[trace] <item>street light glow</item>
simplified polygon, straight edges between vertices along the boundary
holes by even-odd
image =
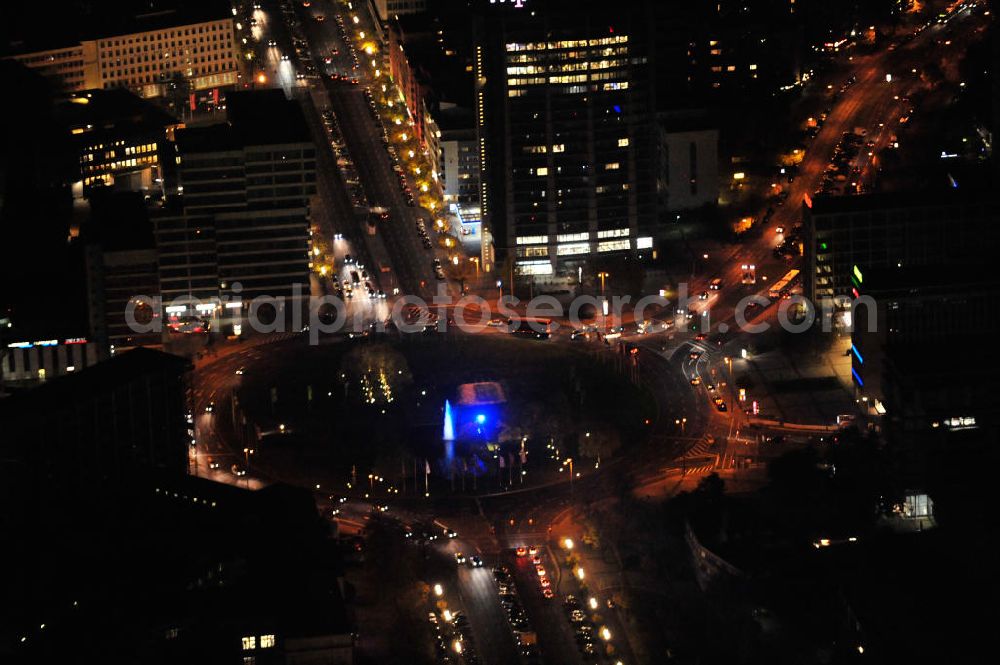
[[[433,588],[433,593],[434,591],[435,596],[440,597],[443,595],[443,588],[441,584],[440,583],[436,583]]]

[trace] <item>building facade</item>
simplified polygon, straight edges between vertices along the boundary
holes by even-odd
[[[377,15],[383,21],[389,21],[393,16],[419,13],[427,10],[427,0],[375,0],[373,2]]]
[[[101,358],[100,347],[96,342],[83,338],[59,339],[9,342],[2,358],[3,383],[7,385],[32,385],[80,371],[97,363]]]
[[[258,296],[285,296],[309,294],[310,250],[309,202],[316,191],[315,151],[301,109],[278,90],[231,94],[227,100],[230,123],[177,131],[179,196],[153,218],[159,259],[160,289],[164,302],[199,300],[204,312],[176,302],[168,315],[197,315],[215,311],[219,303]]]
[[[815,301],[831,298],[850,298],[854,293],[854,266],[862,266],[869,270],[900,266],[905,267],[940,264],[961,265],[965,257],[976,254],[979,247],[995,245],[1000,239],[1000,231],[995,222],[1000,214],[1000,205],[984,194],[954,191],[882,194],[848,197],[821,197],[806,200],[803,211],[804,249],[806,258],[805,295]]]
[[[446,206],[456,206],[463,221],[476,222],[481,220],[479,205],[479,171],[480,167],[474,128],[442,130],[440,154],[440,172]]]
[[[571,271],[590,258],[651,247],[656,221],[656,141],[653,91],[646,51],[648,23],[643,2],[624,8],[591,3],[554,3],[532,8],[506,3],[485,6],[479,17],[473,59],[475,74],[475,113],[480,164],[480,202],[484,223],[484,239],[492,235],[500,255],[513,255],[520,275],[547,275]]]
[[[150,103],[123,89],[105,90],[98,89],[71,93],[57,107],[57,114],[69,128],[78,157],[82,192],[86,196],[92,188],[100,186],[113,186],[117,188],[148,191],[157,188],[162,181],[161,152],[180,122]]]
[[[990,265],[977,262],[961,265],[933,265],[872,269],[857,265],[852,279],[859,294],[867,298],[855,306],[852,339],[852,376],[858,396],[876,422],[896,441],[912,442],[941,433],[959,432],[996,427],[996,414],[1000,401],[996,396],[992,369],[980,363],[957,362],[950,350],[956,339],[973,349],[990,343],[1000,320],[1000,281]]]
[[[661,114],[659,118],[659,163],[657,189],[660,208],[671,211],[692,209],[717,203],[719,194],[718,149],[719,131],[703,118],[676,114]]]
[[[29,52],[8,57],[13,60],[37,72],[53,83],[58,90],[65,92],[74,92],[101,87],[100,82],[96,42],[88,41],[73,45],[57,48]]]
[[[134,17],[115,31],[115,23],[104,28],[109,31],[57,49],[24,52],[9,57],[41,73],[52,80],[65,92],[76,92],[91,89],[124,87],[140,93],[144,97],[162,96],[170,84],[179,77],[187,81],[194,91],[231,86],[237,84],[238,64],[235,21],[227,3],[208,2],[195,13],[168,11]]]

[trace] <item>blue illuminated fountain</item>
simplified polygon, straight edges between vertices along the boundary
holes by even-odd
[[[444,445],[445,461],[449,466],[452,462],[454,454],[454,444],[455,436],[453,416],[450,402],[446,399],[444,413],[444,419],[442,439]]]

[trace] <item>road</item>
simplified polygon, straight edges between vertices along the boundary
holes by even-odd
[[[417,221],[422,220],[428,229],[434,227],[431,213],[421,207],[408,205],[393,169],[393,162],[383,142],[383,126],[374,116],[364,92],[364,88],[382,84],[383,80],[375,81],[371,68],[363,64],[355,68],[354,57],[365,58],[365,54],[355,54],[353,45],[343,39],[339,33],[336,20],[338,13],[332,4],[318,3],[299,10],[312,53],[321,69],[320,83],[335,114],[370,204],[387,209],[390,215],[388,223],[378,225],[378,232],[387,247],[404,293],[422,296],[429,301],[438,291],[438,283],[431,268],[432,259],[448,260],[446,253],[436,249],[425,249],[416,230]],[[360,12],[356,29],[372,29],[367,24],[369,17]],[[330,79],[329,74],[358,78],[359,84]],[[453,285],[442,284],[448,294],[458,295]],[[412,177],[409,182],[412,190],[416,191]],[[318,14],[326,18],[322,21],[315,20]],[[338,14],[346,19],[347,13]]]

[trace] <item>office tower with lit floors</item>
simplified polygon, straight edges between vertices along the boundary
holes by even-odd
[[[491,239],[497,255],[515,257],[517,273],[544,281],[547,276],[568,275],[593,257],[633,252],[652,246],[656,220],[656,165],[654,95],[647,53],[648,7],[644,1],[615,6],[593,2],[566,3],[559,0],[545,3],[483,3],[477,18],[473,62],[475,77],[475,107],[481,168],[481,204],[484,223],[484,243]]]

